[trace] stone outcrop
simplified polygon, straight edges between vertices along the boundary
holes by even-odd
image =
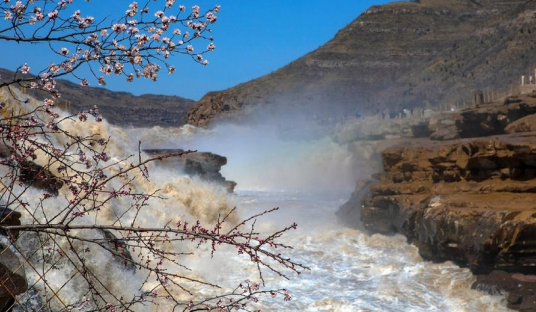
[[[390,148],[382,153],[383,172],[374,183],[368,182],[354,192],[353,197],[338,213],[346,220],[360,219],[364,228],[375,233],[390,234],[399,233],[405,235],[409,242],[417,246],[423,258],[435,261],[453,261],[461,266],[468,267],[479,276],[479,285],[490,285],[510,292],[509,306],[523,310],[536,309],[532,290],[536,287],[536,200],[536,144],[521,138],[503,136],[483,140],[463,140],[453,144],[428,142],[417,146]],[[509,286],[523,279],[522,287],[514,289]]]
[[[41,189],[58,196],[58,191],[64,184],[63,180],[57,177],[47,169],[35,163],[28,161],[20,164],[19,178],[21,182],[31,185],[33,187]]]
[[[515,133],[534,132],[536,131],[536,114],[534,114],[522,118],[510,124],[505,128],[505,132],[511,134]]]
[[[224,186],[228,192],[232,193],[236,185],[235,181],[228,181],[220,174],[221,167],[227,164],[227,158],[219,155],[208,152],[196,152],[194,153],[186,154],[181,157],[166,158],[162,161],[164,165],[180,169],[190,176],[196,176],[206,181],[218,183]],[[152,157],[161,156],[172,153],[183,152],[183,150],[177,149],[149,149],[143,151]]]
[[[10,307],[14,302],[14,296],[16,296],[25,293],[28,289],[28,284],[25,273],[24,267],[18,257],[7,247],[1,244],[0,245],[0,277],[2,281],[2,285],[0,287],[0,310]]]
[[[251,107],[261,106],[269,110],[279,105],[286,111],[296,106],[302,107],[301,112],[340,116],[358,110],[365,115],[387,108],[434,107],[438,104],[472,102],[471,90],[506,90],[509,83],[518,82],[521,74],[529,75],[536,55],[534,46],[536,2],[532,1],[480,0],[421,0],[397,2],[372,7],[337,33],[333,39],[316,50],[270,74],[223,91],[207,93],[188,113],[188,122],[195,125],[206,125],[216,120],[233,118],[248,113]]]
[[[499,101],[470,107],[454,112],[437,113],[430,119],[429,124],[430,138],[434,140],[451,140],[459,138],[471,138],[519,132],[528,132],[532,131],[532,122],[536,119],[530,115],[536,114],[536,93],[516,96],[509,96]]]

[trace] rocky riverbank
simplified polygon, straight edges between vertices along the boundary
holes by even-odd
[[[536,105],[536,95],[531,95],[507,98],[500,101],[445,114],[437,114],[427,119],[430,138],[412,138],[411,132],[401,131],[396,139],[390,131],[384,140],[363,140],[363,134],[354,136],[354,140],[348,137],[348,125],[343,135],[339,133],[338,139],[352,149],[361,146],[375,147],[363,162],[371,162],[370,168],[378,168],[379,172],[369,179],[359,182],[349,202],[341,207],[338,214],[347,225],[366,228],[370,233],[394,234],[398,233],[406,236],[409,242],[417,246],[424,259],[438,262],[452,261],[463,267],[469,267],[477,276],[475,287],[483,290],[508,292],[508,307],[524,311],[536,311],[536,169],[536,133],[531,132]],[[396,126],[402,129],[410,129],[412,122]]]

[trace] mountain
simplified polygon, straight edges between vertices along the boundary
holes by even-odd
[[[220,92],[211,92],[204,96],[188,113],[188,122],[195,125],[206,125],[212,121],[240,117],[248,114],[253,107],[259,106],[275,110],[279,107],[291,110],[296,109],[307,114],[327,114],[333,117],[350,113],[374,113],[384,109],[396,109],[454,103],[470,102],[473,90],[506,90],[513,81],[519,84],[520,76],[533,74],[536,61],[536,3],[532,0],[421,0],[408,2],[398,2],[372,7],[336,34],[333,39],[318,49],[268,75]]]
[[[156,126],[168,127],[183,124],[188,111],[195,102],[192,100],[176,96],[170,96],[147,94],[139,96],[135,96],[130,93],[124,92],[115,92],[103,88],[91,87],[83,87],[66,80],[57,80],[57,88],[61,93],[61,102],[70,104],[70,111],[74,113],[92,108],[97,105],[99,110],[106,120],[113,124],[124,126],[149,127]],[[9,80],[15,73],[5,69],[0,69],[0,82],[3,80]],[[29,93],[39,99],[43,99],[48,95],[43,92],[37,92],[33,90],[28,90]]]

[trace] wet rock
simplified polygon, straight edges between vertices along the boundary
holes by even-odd
[[[163,160],[162,163],[167,166],[179,168],[187,174],[191,176],[196,176],[206,181],[215,182],[224,186],[230,194],[233,192],[236,185],[235,181],[228,181],[220,174],[221,167],[227,164],[227,158],[213,153],[205,152],[196,152],[194,153],[186,154],[181,157],[174,157]],[[143,151],[153,157],[166,155],[171,153],[182,152],[184,150],[176,149],[149,149]]]
[[[28,290],[28,285],[24,269],[24,268],[16,254],[3,244],[0,244],[0,278],[3,282],[0,286],[0,302],[6,306],[14,296],[24,293]]]
[[[20,219],[22,215],[21,213],[0,205],[0,225],[21,225],[21,223]],[[10,230],[8,234],[5,230],[0,230],[0,234],[9,237],[14,241],[18,238],[19,234],[19,231],[11,230]]]
[[[354,209],[354,207],[361,204],[366,199],[367,196],[370,196],[370,187],[375,181],[359,181],[357,184],[355,189],[351,196],[350,200],[346,203],[340,207],[336,214],[343,223],[351,226],[355,226],[361,222],[361,209]]]
[[[477,275],[477,281],[474,283],[473,288],[493,293],[507,292],[507,304],[509,308],[521,311],[536,311],[536,275],[527,275],[512,273],[501,271],[494,271],[487,275]]]
[[[135,271],[136,267],[135,266],[126,241],[122,239],[117,238],[110,230],[100,230],[101,234],[103,235],[104,239],[100,244],[113,255],[115,261],[120,262],[126,269],[131,271]]]
[[[35,163],[31,162],[25,162],[20,164],[20,168],[19,179],[24,183],[29,184],[34,187],[44,190],[52,194],[57,195],[59,190],[64,184],[62,180],[54,175],[47,169]]]

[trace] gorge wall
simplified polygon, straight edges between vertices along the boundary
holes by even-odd
[[[407,237],[408,242],[415,245],[424,259],[439,262],[452,261],[463,267],[469,267],[477,277],[476,287],[487,290],[508,292],[508,307],[523,311],[536,311],[536,151],[535,117],[536,92],[531,94],[507,97],[497,102],[470,107],[454,112],[432,114],[428,117],[381,121],[383,137],[376,133],[372,137],[359,129],[368,129],[373,121],[359,121],[341,128],[335,138],[350,149],[375,147],[363,162],[377,172],[369,179],[358,182],[351,199],[339,209],[338,214],[343,222],[354,227],[361,227],[372,233],[401,234]],[[416,124],[428,124],[429,138],[412,138],[411,130]]]

